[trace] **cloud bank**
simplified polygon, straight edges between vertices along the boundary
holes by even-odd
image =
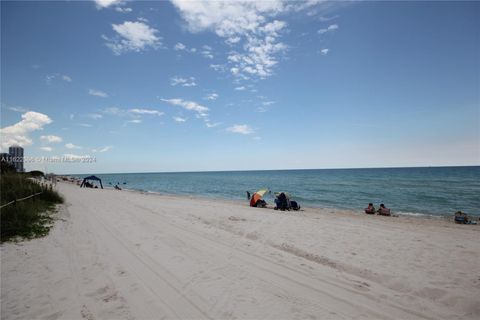
[[[32,131],[42,130],[44,126],[51,123],[52,121],[47,115],[36,112],[30,111],[22,114],[22,120],[16,124],[0,129],[0,146],[2,150],[7,150],[9,146],[14,145],[19,145],[23,147],[28,146],[34,144],[29,136]]]

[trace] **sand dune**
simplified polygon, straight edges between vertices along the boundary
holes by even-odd
[[[480,245],[480,226],[459,226],[439,219],[395,218],[361,215],[343,211],[311,209],[301,212],[282,212],[266,209],[248,208],[247,203],[223,202],[113,190],[81,189],[76,186],[62,183],[57,188],[66,196],[66,205],[60,209],[55,227],[47,237],[31,241],[2,244],[1,297],[1,315],[3,319],[252,319],[460,319],[480,317]]]

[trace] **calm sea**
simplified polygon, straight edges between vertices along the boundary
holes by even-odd
[[[251,171],[207,172],[98,174],[104,185],[108,186],[120,183],[121,187],[138,190],[180,195],[190,195],[215,199],[246,200],[246,190],[251,192],[263,188],[268,188],[273,191],[288,191],[299,204],[306,207],[324,207],[350,209],[361,211],[371,201],[377,207],[381,203],[392,209],[394,213],[416,215],[450,215],[459,210],[476,216],[480,216],[480,166],[470,167],[390,168],[372,169],[335,169],[301,170]],[[273,193],[265,198],[267,202],[273,205]]]

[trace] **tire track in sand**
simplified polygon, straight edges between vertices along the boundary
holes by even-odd
[[[162,223],[166,223],[175,230],[169,232],[171,237],[178,237],[194,246],[198,247],[199,252],[212,253],[221,253],[225,256],[231,255],[233,249],[235,252],[234,257],[243,262],[244,266],[251,271],[250,275],[257,277],[260,281],[268,281],[271,285],[288,291],[295,290],[299,296],[304,296],[308,301],[312,295],[322,295],[321,299],[326,310],[332,310],[328,307],[333,305],[340,300],[344,305],[343,310],[350,310],[345,315],[347,318],[349,314],[358,314],[359,310],[365,310],[372,317],[390,319],[392,314],[398,314],[399,310],[403,315],[403,318],[416,318],[433,319],[435,318],[403,307],[386,300],[376,299],[378,308],[374,310],[366,306],[373,298],[367,296],[364,291],[357,291],[352,288],[338,286],[338,282],[328,282],[328,288],[318,289],[325,286],[326,282],[323,278],[321,283],[299,270],[285,265],[281,265],[267,258],[230,245],[211,238],[202,233],[185,228],[175,223],[162,219]],[[130,204],[157,217],[158,219],[159,214],[149,208],[130,202]],[[138,214],[138,210],[133,210],[136,212],[135,219],[142,219],[141,214]],[[310,290],[308,294],[303,293],[304,289]],[[168,216],[164,211],[161,218]],[[392,308],[396,310],[396,313],[392,313]],[[148,226],[148,222],[144,220],[145,225]],[[338,308],[334,311],[338,312]],[[186,240],[188,237],[190,241]]]

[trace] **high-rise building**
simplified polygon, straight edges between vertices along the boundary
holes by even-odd
[[[24,149],[18,145],[14,145],[9,147],[9,151],[11,162],[14,166],[17,172],[23,172],[24,170]]]

